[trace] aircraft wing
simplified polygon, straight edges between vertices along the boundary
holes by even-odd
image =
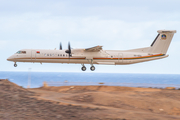
[[[103,49],[101,48],[104,46],[97,46],[93,47],[85,49],[85,51],[90,52],[98,52]]]

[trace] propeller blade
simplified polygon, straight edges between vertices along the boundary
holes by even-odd
[[[71,52],[70,41],[68,44],[69,56],[70,57],[71,56]]]
[[[68,44],[68,50],[64,51],[69,54],[69,59],[71,56],[71,52],[70,41]]]
[[[60,50],[62,50],[62,45],[60,41]]]

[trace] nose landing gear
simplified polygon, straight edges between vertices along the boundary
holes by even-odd
[[[16,61],[14,64],[14,67],[17,67]]]

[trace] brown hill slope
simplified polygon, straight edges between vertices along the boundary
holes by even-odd
[[[49,120],[67,120],[65,119],[72,120],[82,120],[97,119],[97,117],[93,116],[92,118],[90,112],[95,112],[99,110],[100,109],[83,108],[79,106],[66,105],[62,105],[57,102],[52,102],[45,100],[39,100],[35,97],[38,96],[33,92],[32,92],[6,80],[0,80],[0,120]],[[106,119],[104,120],[108,120],[110,119]]]
[[[180,120],[180,90],[171,90],[163,89],[145,88],[126,87],[118,86],[107,86],[101,85],[103,86],[59,86],[61,87],[46,86],[32,90],[40,95],[39,97],[42,98],[49,100],[56,101],[78,105],[102,108],[106,108],[106,115],[111,116],[115,118],[124,118],[132,120],[145,120],[150,119],[155,120],[153,119],[174,120]]]

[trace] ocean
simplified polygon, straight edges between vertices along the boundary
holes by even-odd
[[[84,85],[100,85],[119,86],[140,87],[149,87],[158,88],[173,87],[180,88],[180,74],[142,74],[122,73],[96,73],[92,72],[90,73],[82,72],[78,73],[64,72],[9,72],[1,71],[0,74],[0,79],[8,79],[12,82],[17,84],[22,87],[27,88],[28,84],[32,88],[42,87],[44,81],[49,84],[47,85],[54,86],[63,86]]]

